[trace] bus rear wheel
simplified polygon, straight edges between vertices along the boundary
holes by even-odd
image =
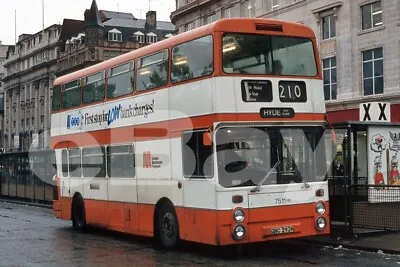
[[[84,232],[86,229],[86,220],[85,209],[82,197],[78,196],[80,197],[76,197],[73,202],[72,215],[72,220],[73,228],[79,232]]]
[[[168,249],[174,248],[178,245],[179,239],[179,230],[177,217],[175,213],[174,209],[171,205],[165,204],[161,206],[156,218],[156,227],[155,231],[156,231],[155,235],[157,244],[163,248]]]

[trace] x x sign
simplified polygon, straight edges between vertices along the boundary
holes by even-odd
[[[385,122],[390,122],[391,118],[390,109],[390,103],[382,102],[371,102],[369,103],[364,103],[360,104],[360,118],[359,116],[360,121],[366,121]]]

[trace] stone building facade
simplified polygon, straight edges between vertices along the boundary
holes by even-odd
[[[155,11],[149,11],[146,16],[146,20],[135,19],[132,14],[127,13],[99,10],[95,0],[93,0],[91,8],[84,12],[84,21],[65,19],[62,25],[53,25],[34,34],[21,34],[16,45],[8,47],[6,59],[3,65],[6,71],[3,79],[5,92],[4,101],[5,106],[4,113],[4,132],[0,136],[4,144],[5,151],[9,152],[45,149],[49,148],[52,84],[57,77],[116,56],[169,37],[175,33],[175,27],[171,22],[157,21]]]
[[[135,18],[131,13],[115,12],[111,11],[99,10],[94,0],[90,9],[85,11],[85,17],[84,21],[69,20],[64,20],[63,27],[60,38],[60,52],[57,65],[58,65],[57,76],[59,76],[108,59],[169,37],[175,34],[175,27],[171,22],[157,21],[156,15],[156,11],[148,11],[145,20]]]
[[[3,62],[6,60],[7,56],[8,49],[9,45],[3,45],[0,40],[0,136],[4,136],[4,84],[3,80],[5,76],[6,72],[6,70],[3,65]],[[0,151],[4,151],[4,149],[3,138],[0,138]]]
[[[3,80],[5,82],[4,109],[4,147],[6,151],[21,151],[34,150],[48,148],[48,142],[50,130],[50,112],[51,86],[55,78],[55,74],[57,67],[58,39],[62,25],[55,24],[40,31],[34,34],[24,34],[20,35],[16,45],[9,47],[7,58],[4,62],[3,65],[6,70],[6,75]]]
[[[171,15],[171,19],[180,33],[212,22],[222,18],[237,17],[265,17],[302,23],[311,27],[317,36],[323,68],[324,78],[324,87],[328,117],[334,121],[346,119],[359,121],[359,103],[363,102],[382,101],[391,103],[392,121],[400,121],[400,38],[398,33],[400,29],[400,1],[395,0],[254,0],[176,0],[177,8]]]

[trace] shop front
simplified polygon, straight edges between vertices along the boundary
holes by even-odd
[[[338,134],[335,146],[332,150],[334,160],[327,175],[329,180],[332,218],[333,223],[338,222],[344,224],[351,234],[356,229],[374,229],[385,230],[389,229],[400,230],[400,175],[398,169],[400,165],[400,106],[393,105],[385,108],[384,102],[360,104],[360,108],[356,110],[346,111],[346,113],[327,115],[331,126]],[[348,120],[344,122],[343,117]]]

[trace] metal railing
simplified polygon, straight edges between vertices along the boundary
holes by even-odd
[[[22,200],[28,202],[47,204],[51,204],[53,199],[53,188],[52,179],[55,173],[55,169],[53,165],[55,161],[54,151],[50,150],[43,150],[45,151],[10,153],[0,154],[0,196],[3,198]]]
[[[391,185],[352,185],[349,190],[350,212],[350,226],[353,228],[358,228],[382,230],[400,230],[400,187]]]

